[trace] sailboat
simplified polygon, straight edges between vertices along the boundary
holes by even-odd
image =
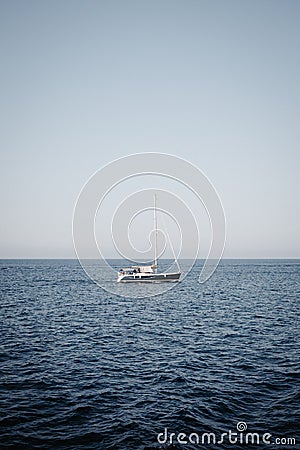
[[[179,281],[181,274],[179,266],[176,259],[175,261],[178,267],[178,272],[158,272],[157,244],[157,223],[156,200],[156,195],[154,195],[154,228],[155,232],[154,249],[154,257],[153,264],[149,265],[136,265],[129,268],[123,268],[119,270],[117,282],[175,282]]]

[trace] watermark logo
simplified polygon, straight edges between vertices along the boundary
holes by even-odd
[[[241,432],[243,432],[247,430],[247,423],[245,422],[238,422],[237,425],[237,430]]]
[[[78,197],[73,213],[73,240],[77,257],[88,277],[108,292],[126,297],[147,297],[160,294],[173,287],[174,283],[159,283],[142,287],[138,286],[134,289],[116,283],[118,268],[107,255],[108,249],[113,248],[119,258],[127,260],[130,265],[153,263],[154,233],[156,233],[157,256],[161,259],[165,258],[167,248],[172,249],[172,258],[178,263],[188,253],[189,262],[185,267],[181,279],[191,270],[199,254],[200,238],[198,224],[194,213],[181,196],[182,189],[188,190],[195,197],[194,208],[197,209],[197,201],[206,212],[210,224],[211,234],[210,246],[199,276],[199,282],[203,283],[211,277],[221,259],[225,243],[225,216],[221,201],[213,185],[202,171],[189,162],[176,156],[160,153],[140,153],[121,158],[110,163],[96,172],[84,185]],[[153,211],[153,194],[157,196],[157,213],[163,219],[156,230],[150,217]],[[145,246],[140,245],[143,232]],[[175,189],[176,184],[182,188]]]
[[[238,422],[236,426],[236,430],[230,430],[221,433],[209,432],[200,433],[194,432],[189,434],[182,432],[177,433],[171,432],[166,427],[163,432],[162,432],[157,435],[157,442],[160,444],[165,444],[170,445],[177,444],[184,445],[191,444],[204,446],[213,445],[231,444],[233,445],[237,444],[242,445],[272,445],[289,446],[291,447],[296,445],[296,439],[292,437],[274,437],[270,432],[262,433],[247,431],[248,427],[246,422]]]

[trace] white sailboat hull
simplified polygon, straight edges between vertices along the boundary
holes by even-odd
[[[123,274],[119,275],[117,282],[124,282],[122,283],[131,282],[139,282],[137,283],[144,282],[175,282],[179,281],[180,276],[182,272],[176,272],[172,273],[145,273],[127,274]]]

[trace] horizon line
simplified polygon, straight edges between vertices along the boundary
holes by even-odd
[[[300,256],[298,257],[293,257],[289,256],[285,257],[250,257],[245,256],[241,257],[222,257],[219,261],[226,260],[283,260],[300,260]],[[75,257],[0,257],[0,261],[3,260],[74,260],[81,261]],[[125,258],[107,257],[109,258],[81,258],[84,260],[97,260],[101,261],[106,260],[114,260],[127,261],[127,259]],[[205,260],[208,258],[202,257],[198,258],[195,258],[195,260]],[[171,260],[175,258],[160,258],[160,260]],[[194,258],[179,258],[179,260],[190,260]],[[212,260],[215,258],[209,258]]]

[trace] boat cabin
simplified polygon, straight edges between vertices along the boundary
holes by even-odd
[[[155,273],[154,270],[155,269],[157,268],[157,265],[153,264],[152,265],[146,266],[133,266],[129,268],[120,269],[119,273],[122,274],[130,274],[130,275],[138,273]]]

